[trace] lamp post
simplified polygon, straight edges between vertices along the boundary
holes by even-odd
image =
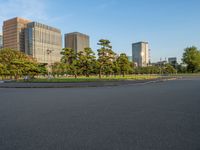
[[[50,78],[50,68],[52,64],[51,55],[54,50],[47,49],[47,53],[48,57],[47,56],[48,60],[48,78]],[[50,58],[50,64],[49,61],[49,56]]]

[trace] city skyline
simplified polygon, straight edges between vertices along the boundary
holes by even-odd
[[[46,64],[58,62],[60,61],[61,57],[60,53],[62,49],[62,39],[61,32],[59,29],[37,22],[33,21],[23,18],[15,17],[17,18],[12,18],[4,21],[3,26],[3,47],[5,48],[9,48],[21,51],[28,55],[33,57],[34,58],[40,63],[46,63]]]
[[[61,29],[63,38],[65,33],[77,31],[89,35],[91,40],[91,47],[95,52],[99,47],[97,44],[98,40],[102,38],[110,39],[114,50],[118,53],[124,52],[131,56],[131,44],[140,41],[148,41],[151,48],[151,61],[153,62],[165,59],[165,57],[177,57],[180,62],[184,47],[185,48],[194,45],[200,48],[200,30],[198,26],[200,22],[197,18],[199,17],[199,12],[198,7],[200,3],[198,0],[186,1],[181,2],[177,0],[175,1],[170,0],[168,1],[162,2],[155,0],[148,1],[146,0],[136,1],[124,0],[126,1],[118,0],[112,0],[108,2],[104,0],[89,2],[91,1],[82,2],[79,0],[71,2],[60,0],[52,2],[46,0],[42,1],[37,0],[28,2],[24,0],[16,0],[4,1],[0,0],[1,4],[0,9],[0,25],[2,26],[3,21],[17,16],[44,23]]]

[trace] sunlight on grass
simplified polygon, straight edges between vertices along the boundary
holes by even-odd
[[[101,78],[103,79],[99,79],[98,76],[89,76],[91,77],[79,76],[79,77],[75,79],[74,77],[60,77],[48,79],[49,78],[38,78],[27,81],[30,82],[95,82],[108,81],[112,81],[129,80],[146,80],[160,78],[160,76],[156,75],[128,75],[124,77],[122,76],[111,76],[107,77],[105,76]],[[21,82],[25,82],[22,80],[18,81]]]

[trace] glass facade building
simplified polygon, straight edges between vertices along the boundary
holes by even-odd
[[[140,42],[136,43],[133,43],[132,46],[132,56],[133,62],[137,65],[135,66],[141,67],[145,67],[149,65],[150,58],[149,57],[149,46],[148,42]]]
[[[25,31],[25,53],[32,56],[37,59],[38,62],[43,63],[52,63],[59,62],[61,58],[60,51],[61,53],[62,47],[62,40],[61,31],[58,29],[36,22],[32,22],[27,24],[27,27]]]
[[[14,18],[7,20],[3,22],[3,47],[5,48],[9,48],[20,51],[25,52],[25,45],[24,40],[25,42],[25,37],[24,32],[27,25],[27,23],[31,22],[33,21],[17,17],[15,18]]]
[[[65,48],[73,48],[71,49],[75,50],[75,52],[83,51],[85,47],[86,48],[90,47],[89,42],[89,37],[88,35],[77,32],[75,32],[71,33],[65,34]]]

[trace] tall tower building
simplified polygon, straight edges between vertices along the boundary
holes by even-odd
[[[75,32],[71,33],[65,34],[65,48],[73,48],[71,49],[75,50],[75,52],[83,51],[85,47],[86,48],[90,47],[89,42],[89,36],[78,32]]]
[[[19,51],[25,52],[25,45],[24,40],[25,42],[24,33],[24,29],[26,28],[27,24],[28,23],[32,21],[26,19],[15,17],[17,18],[10,19],[3,22],[3,44],[4,48],[11,48],[17,50],[21,50]]]
[[[144,67],[149,65],[149,46],[148,42],[139,42],[137,43],[133,43],[132,46],[132,57],[134,64],[135,62],[137,66],[140,67]]]
[[[0,34],[0,48],[4,47],[3,46],[3,37],[1,33]]]
[[[25,53],[32,56],[37,59],[38,62],[41,63],[52,63],[59,62],[61,58],[61,54],[60,53],[62,49],[62,37],[61,32],[59,29],[46,25],[36,22],[32,22],[27,24],[27,27],[25,31]]]

